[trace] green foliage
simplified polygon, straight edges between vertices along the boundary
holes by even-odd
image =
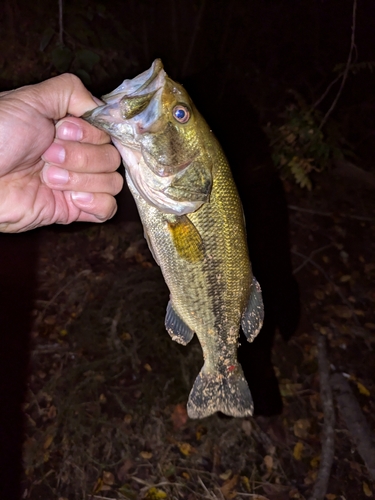
[[[327,170],[334,159],[339,159],[344,156],[341,135],[337,125],[331,120],[324,130],[319,129],[323,118],[322,112],[308,105],[298,93],[293,91],[294,102],[287,105],[285,112],[281,115],[283,122],[282,126],[269,124],[265,129],[271,143],[273,162],[280,171],[282,178],[294,180],[300,187],[310,190],[312,186],[311,176],[312,172],[321,172]]]

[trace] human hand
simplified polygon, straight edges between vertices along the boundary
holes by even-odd
[[[117,209],[114,196],[120,192],[124,181],[116,170],[120,163],[119,153],[110,143],[109,136],[77,117],[99,105],[75,75],[65,74],[40,83],[0,94],[0,232],[19,232],[54,223],[68,224],[74,221],[102,222],[112,217]]]

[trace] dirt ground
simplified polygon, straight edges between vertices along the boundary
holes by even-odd
[[[38,295],[34,313],[32,371],[25,409],[28,423],[24,455],[25,465],[24,498],[69,500],[82,499],[254,499],[261,500],[308,499],[317,477],[322,451],[322,430],[329,419],[322,409],[317,343],[326,345],[331,373],[343,374],[370,428],[375,429],[374,343],[375,339],[374,293],[375,269],[375,200],[372,191],[354,181],[328,174],[319,177],[314,192],[300,191],[287,185],[293,262],[301,293],[303,315],[299,331],[287,346],[278,336],[274,348],[274,361],[284,401],[284,412],[280,417],[235,419],[214,416],[200,421],[188,420],[185,406],[190,389],[202,363],[201,348],[196,340],[184,348],[171,341],[163,326],[168,291],[142,237],[142,228],[136,223],[93,225],[77,225],[72,228],[48,228],[41,231]],[[375,486],[335,397],[334,454],[326,500],[374,498]]]

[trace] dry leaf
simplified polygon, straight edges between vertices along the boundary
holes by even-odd
[[[241,481],[245,488],[247,492],[251,493],[250,481],[248,477],[246,476],[241,476]]]
[[[271,472],[273,467],[273,457],[269,455],[266,455],[263,460],[268,472]]]
[[[128,425],[131,423],[132,419],[132,415],[128,414],[127,413],[124,417],[124,423]]]
[[[298,441],[295,446],[293,452],[293,456],[296,460],[300,461],[302,457],[302,454],[304,447],[303,443],[300,441]]]
[[[310,428],[311,424],[311,423],[309,419],[300,419],[295,422],[294,427],[294,432],[295,436],[300,438],[305,439],[308,437],[308,432]]]
[[[47,450],[50,446],[51,445],[54,438],[54,435],[49,435],[44,442],[43,447],[44,450]]]
[[[341,305],[337,305],[332,307],[332,311],[339,317],[342,318],[347,319],[352,317],[352,311],[349,307]]]
[[[188,443],[184,443],[184,442],[182,443],[177,443],[177,445],[180,451],[184,456],[188,456],[196,452],[195,448],[194,448]]]
[[[230,500],[234,498],[237,494],[235,491],[233,491],[237,484],[238,483],[239,475],[234,475],[231,479],[227,480],[220,488],[222,493],[225,498],[225,499]]]
[[[357,381],[357,385],[358,389],[361,394],[369,397],[370,396],[370,392],[362,383],[358,382]]]
[[[320,462],[320,456],[314,456],[310,461],[310,466],[313,468],[317,468]]]
[[[188,418],[185,404],[180,403],[175,406],[172,413],[171,418],[173,424],[174,430],[178,430],[182,428],[186,425]]]
[[[144,366],[145,370],[149,372],[153,371],[152,370],[152,366],[151,368],[150,364],[146,363]]]
[[[147,460],[152,458],[153,454],[151,452],[145,451],[141,451],[139,455],[144,459],[146,459]]]
[[[50,315],[44,318],[44,323],[48,325],[54,325],[56,322],[56,315]]]
[[[341,275],[340,281],[344,283],[350,281],[351,277],[351,275],[343,275],[342,277]]]
[[[335,500],[337,497],[337,495],[335,494],[326,494],[325,497],[327,500]]]
[[[251,420],[243,420],[241,425],[242,429],[246,436],[250,437],[252,430],[252,425],[250,421]]]
[[[232,475],[232,470],[228,469],[230,470],[228,470],[223,473],[219,475],[220,479],[221,479],[225,481],[229,479]]]
[[[103,471],[103,483],[107,485],[113,485],[115,481],[114,475],[110,472],[106,471]]]
[[[370,488],[366,482],[363,482],[363,488],[364,494],[368,497],[373,497],[373,494]]]
[[[146,499],[153,500],[160,500],[165,499],[167,498],[167,494],[162,490],[159,489],[155,487],[153,487],[149,489],[146,495]]]
[[[126,479],[129,471],[134,465],[131,459],[126,459],[123,464],[118,471],[117,474],[118,479],[122,482],[125,482]]]

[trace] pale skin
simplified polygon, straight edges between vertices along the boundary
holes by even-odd
[[[109,136],[78,117],[87,111],[97,107],[100,102],[94,99],[78,78],[73,75],[65,74],[40,83],[0,94],[0,232],[15,233],[54,223],[67,224],[75,221],[102,222],[112,217],[118,208],[114,196],[122,190],[123,180],[117,169],[120,163],[119,153],[110,142]]]

